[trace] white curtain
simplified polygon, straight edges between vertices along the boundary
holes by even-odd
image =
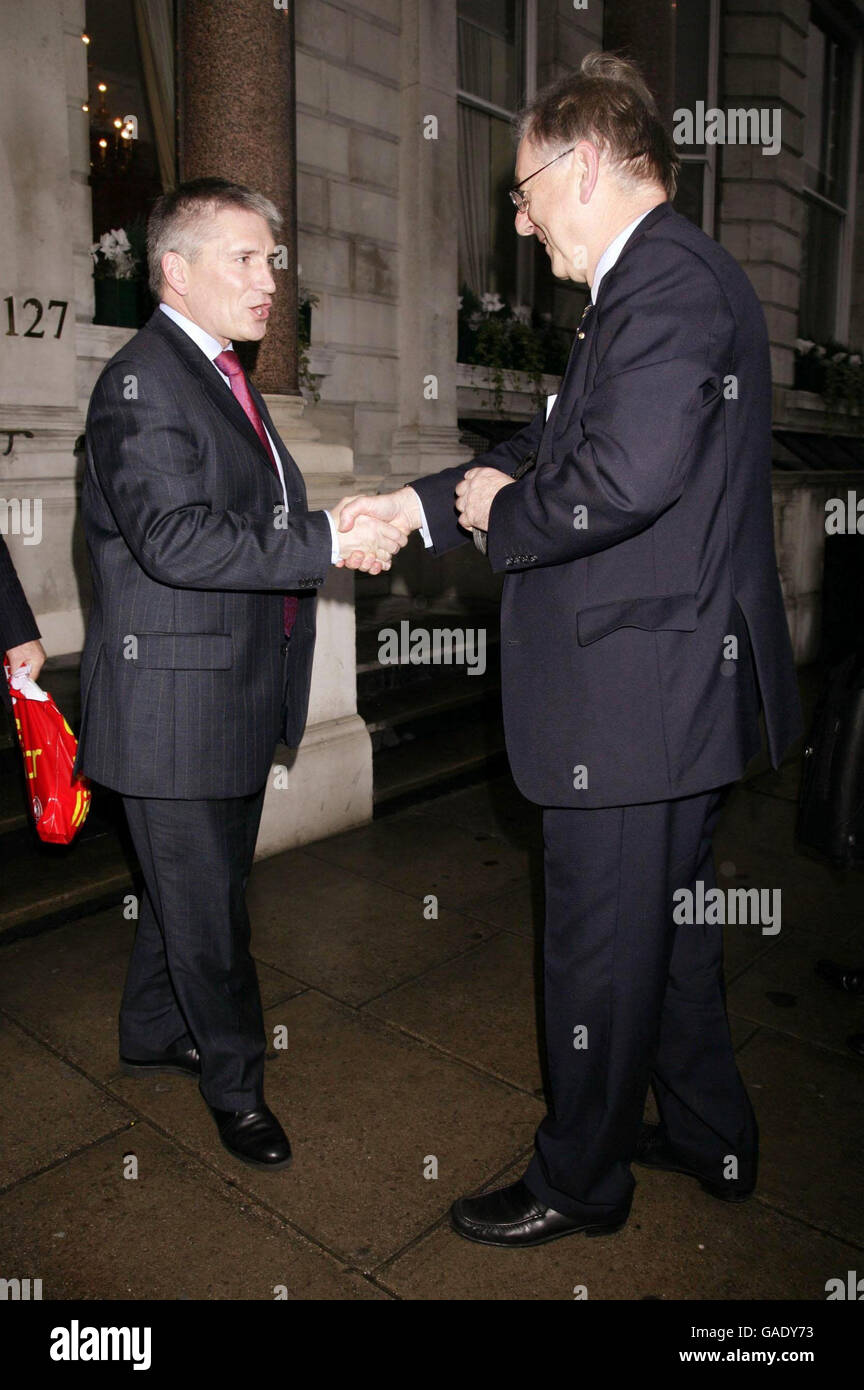
[[[489,116],[460,103],[458,109],[459,145],[459,216],[460,276],[478,296],[488,292],[490,232],[489,226],[490,190]]]
[[[134,9],[149,107],[163,191],[173,188],[176,182],[175,118],[174,37],[173,0],[134,0]]]

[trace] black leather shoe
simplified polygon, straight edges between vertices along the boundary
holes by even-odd
[[[659,1125],[643,1123],[633,1161],[642,1166],[678,1173],[697,1179],[704,1190],[714,1197],[727,1202],[742,1202],[748,1199],[755,1189],[755,1185],[748,1188],[729,1182],[710,1179],[678,1161],[666,1144],[665,1137]]]
[[[630,1202],[616,1213],[604,1218],[571,1218],[547,1207],[537,1199],[521,1179],[513,1185],[482,1196],[458,1199],[451,1208],[451,1225],[458,1234],[475,1242],[489,1245],[513,1247],[528,1247],[543,1244],[571,1234],[582,1233],[588,1236],[599,1236],[613,1233],[623,1227],[629,1216]]]
[[[120,1066],[123,1074],[140,1077],[163,1072],[200,1078],[201,1068],[199,1053],[196,1048],[190,1047],[185,1050],[163,1054],[152,1059],[132,1059],[120,1056]]]
[[[289,1142],[279,1122],[266,1105],[262,1103],[260,1107],[251,1111],[225,1111],[210,1107],[218,1128],[221,1141],[226,1150],[236,1158],[252,1166],[273,1169],[285,1168],[290,1163],[292,1155]]]

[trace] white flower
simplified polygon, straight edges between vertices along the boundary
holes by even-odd
[[[526,326],[530,325],[531,319],[531,308],[527,305],[514,306],[513,313],[515,318],[521,323]]]
[[[91,246],[91,254],[94,264],[98,266],[101,257],[111,265],[113,278],[122,279],[134,278],[137,269],[136,260],[124,228],[116,228],[104,233],[97,242]]]
[[[860,366],[862,362],[862,358],[860,354],[854,354],[849,357],[849,365],[855,367]]]
[[[484,293],[481,297],[481,306],[484,312],[489,314],[500,311],[504,306],[503,301],[498,293]]]
[[[840,363],[844,361],[848,355],[846,352],[841,352],[834,354],[831,358],[832,363]]]
[[[820,358],[826,357],[826,349],[823,345],[819,345],[815,347],[815,355]]]
[[[797,351],[802,354],[807,353],[815,346],[814,342],[812,340],[808,340],[801,338],[797,338],[795,346]]]

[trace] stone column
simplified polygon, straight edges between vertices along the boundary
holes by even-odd
[[[399,424],[393,438],[391,460],[394,487],[413,476],[434,472],[472,457],[458,441],[456,380],[458,271],[457,90],[458,81],[456,5],[435,0],[402,0],[399,193]]]
[[[318,443],[319,431],[301,421],[304,404],[297,380],[297,248],[294,41],[295,0],[181,0],[178,39],[178,150],[181,179],[217,175],[249,185],[272,199],[283,215],[284,269],[277,269],[276,309],[252,372],[279,432],[305,476],[310,508],[330,507],[341,496],[358,490],[353,475],[353,452],[348,448]],[[333,567],[319,595],[317,637],[308,726],[300,750],[277,749],[267,790],[256,854],[263,857],[372,819],[372,766],[370,737],[356,707],[356,659],[353,574]]]
[[[284,268],[277,270],[277,309],[258,352],[253,375],[261,392],[297,398],[297,253],[294,34],[294,0],[279,7],[256,0],[181,0],[178,37],[178,139],[180,174],[182,180],[218,175],[248,185],[272,199],[284,218],[279,244],[284,246]]]

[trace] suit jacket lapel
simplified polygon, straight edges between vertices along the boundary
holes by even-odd
[[[597,316],[600,311],[605,292],[620,263],[630,250],[651,227],[674,211],[670,202],[664,202],[651,210],[642,220],[625,243],[614,266],[603,276],[598,294],[598,301],[591,308],[580,331],[584,331],[585,336],[582,340],[576,336],[556,400],[545,429],[541,449],[544,443],[548,449],[557,433],[561,422],[566,422],[573,404],[584,391],[588,365],[594,352],[594,340]]]
[[[218,371],[192,339],[158,307],[146,327],[161,334],[199,379],[207,395],[228,420],[257,451],[262,463],[274,472],[272,460],[242,407],[230,387],[226,385]],[[275,438],[274,431],[270,428],[271,436]],[[259,396],[258,401],[260,411],[261,405]]]

